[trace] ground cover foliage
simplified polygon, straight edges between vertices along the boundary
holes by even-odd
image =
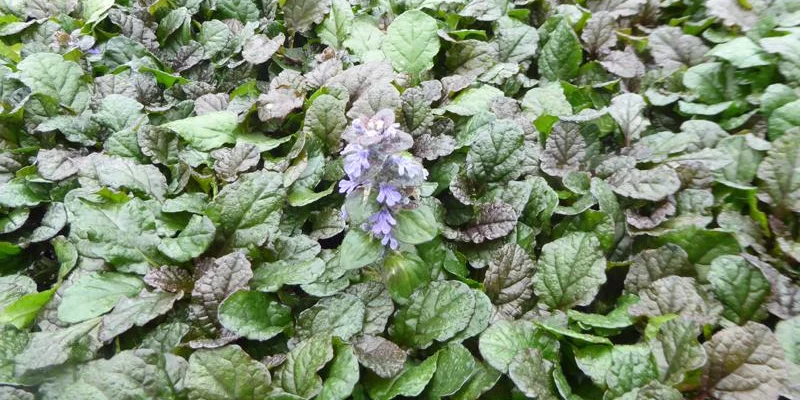
[[[527,0],[0,0],[0,399],[389,399],[393,398],[512,399],[800,399],[800,14],[798,0],[591,0],[572,2]]]

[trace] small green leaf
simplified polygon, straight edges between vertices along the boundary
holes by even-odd
[[[24,295],[0,311],[0,324],[9,324],[21,329],[25,329],[33,323],[39,313],[50,300],[55,292],[55,288],[37,293],[32,293]]]
[[[708,274],[708,278],[715,296],[724,305],[723,316],[735,323],[741,325],[750,320],[757,319],[759,314],[763,315],[762,306],[771,292],[771,285],[760,271],[739,256],[720,256],[711,263],[711,268]]]
[[[58,308],[58,317],[63,321],[71,323],[80,322],[103,314],[109,311],[124,297],[132,297],[138,294],[143,289],[144,284],[140,278],[130,275],[111,272],[95,272],[81,278],[65,290]]]
[[[545,331],[529,321],[522,320],[512,321],[501,320],[493,324],[482,333],[479,342],[480,354],[489,365],[502,372],[507,371],[510,363],[519,352],[528,348],[536,348],[543,352],[544,357],[549,360],[558,360],[559,342],[553,338]]]
[[[236,140],[234,132],[238,122],[236,114],[226,111],[219,111],[170,122],[161,126],[174,131],[194,147],[202,151],[208,151],[216,149],[226,144],[234,143]]]
[[[410,298],[408,304],[394,315],[394,323],[389,332],[402,343],[418,348],[425,348],[429,346],[435,341],[443,342],[450,338],[467,327],[475,307],[475,298],[467,285],[454,281],[435,281],[416,290]]]
[[[566,18],[561,17],[554,29],[549,35],[544,44],[538,60],[539,73],[546,79],[552,81],[565,80],[569,80],[577,76],[580,65],[582,61],[582,52],[580,43],[575,33],[572,29]]]
[[[290,325],[292,321],[290,308],[278,302],[274,296],[262,292],[243,290],[239,290],[226,298],[220,305],[218,313],[220,323],[231,332],[251,340],[267,340],[277,335]]]
[[[433,58],[438,52],[440,47],[436,20],[421,11],[415,10],[409,10],[398,17],[388,26],[386,38],[383,42],[383,50],[387,57],[391,60],[395,70],[415,75],[433,67]]]
[[[398,396],[415,397],[419,395],[426,387],[436,371],[437,366],[438,352],[418,365],[408,363],[401,373],[391,379],[377,379],[368,383],[367,387],[370,398],[377,400],[388,400]]]
[[[185,379],[185,385],[191,398],[204,399],[222,399],[229,398],[255,400],[265,399],[270,390],[271,377],[265,365],[253,359],[237,345],[230,345],[212,350],[201,349],[190,355],[188,368]]]
[[[600,287],[606,281],[605,270],[605,259],[598,240],[593,234],[579,232],[570,234],[544,245],[539,261],[539,267],[533,279],[534,292],[539,296],[544,303],[553,308],[570,308],[576,305],[587,305],[592,302]]]

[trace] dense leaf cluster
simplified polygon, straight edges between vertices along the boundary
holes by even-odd
[[[385,399],[400,398],[504,399],[745,400],[800,399],[800,0],[209,0],[0,0],[0,399]]]

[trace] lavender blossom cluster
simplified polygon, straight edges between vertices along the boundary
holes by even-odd
[[[339,186],[340,193],[345,193],[349,196],[363,193],[364,198],[368,199],[373,190],[377,190],[376,200],[380,209],[368,218],[363,229],[368,231],[384,245],[394,250],[398,248],[398,242],[392,232],[397,222],[394,216],[397,211],[412,204],[412,198],[421,184],[425,182],[428,173],[421,164],[405,151],[413,147],[413,138],[407,133],[402,131],[394,118],[394,111],[385,108],[370,118],[355,119],[342,136],[347,143],[341,153],[344,158],[344,168],[347,178],[340,181]]]

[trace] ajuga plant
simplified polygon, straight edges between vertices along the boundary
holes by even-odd
[[[0,400],[152,399],[157,400],[371,399],[756,400],[800,399],[800,0],[0,0]]]
[[[385,109],[364,120],[355,119],[350,127],[341,135],[346,144],[341,153],[343,160],[346,177],[339,182],[339,192],[347,195],[360,197],[365,201],[375,201],[379,210],[369,216],[363,228],[368,231],[385,246],[397,251],[399,243],[392,232],[397,223],[394,215],[399,210],[417,207],[411,199],[419,193],[419,187],[429,175],[424,167],[407,152],[413,146],[413,138],[407,133],[400,130],[400,125],[395,122],[394,110]],[[345,209],[342,214],[347,215]]]

